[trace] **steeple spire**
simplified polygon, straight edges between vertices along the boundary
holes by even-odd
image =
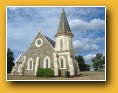
[[[68,32],[70,33],[71,32],[68,22],[64,9],[64,7],[61,14],[61,15],[59,24],[57,33]]]

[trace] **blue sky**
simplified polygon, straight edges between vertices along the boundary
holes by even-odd
[[[63,7],[7,7],[7,47],[9,47],[14,53],[15,58],[17,58],[20,53],[22,52],[24,53],[32,42],[35,37],[38,33],[40,31],[45,35],[54,40],[55,42],[55,38],[54,35],[55,35],[57,31],[61,13]],[[72,33],[74,34],[73,43],[74,48],[76,55],[82,55],[84,58],[86,62],[91,64],[91,58],[95,56],[96,53],[103,53],[101,54],[105,55],[105,8],[103,7],[64,7],[66,14]]]

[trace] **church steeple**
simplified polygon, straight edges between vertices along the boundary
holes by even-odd
[[[71,32],[71,30],[69,26],[68,22],[65,11],[64,12],[64,7],[61,14],[61,15],[59,24],[57,34],[56,33],[55,37],[60,34],[68,33],[73,35]]]

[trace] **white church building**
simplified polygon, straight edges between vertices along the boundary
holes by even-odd
[[[72,33],[70,28],[68,22],[64,9],[63,10],[61,14],[60,20],[57,33],[56,34],[54,37],[56,38],[56,40],[55,42],[46,36],[44,35],[40,32],[37,35],[34,39],[29,47],[25,53],[20,55],[17,59],[15,65],[12,70],[11,73],[11,75],[33,75],[35,76],[38,69],[39,68],[51,68],[54,72],[54,76],[65,76],[65,71],[69,71],[70,73],[70,77],[73,77],[78,75],[80,71],[79,70],[78,62],[75,59],[75,55],[73,48],[73,42],[72,38],[75,36]]]

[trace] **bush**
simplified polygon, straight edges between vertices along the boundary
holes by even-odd
[[[39,68],[37,71],[36,76],[39,77],[53,77],[54,75],[54,71],[50,68]]]

